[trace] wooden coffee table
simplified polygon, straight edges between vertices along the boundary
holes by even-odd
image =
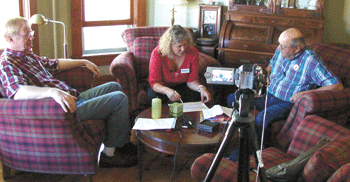
[[[139,179],[143,178],[142,177],[142,150],[140,150],[140,143],[159,152],[166,154],[185,156],[199,156],[205,153],[213,153],[216,147],[222,136],[222,132],[224,128],[224,124],[220,124],[219,130],[212,133],[197,130],[198,125],[201,120],[202,122],[202,116],[201,112],[186,112],[183,117],[187,118],[191,118],[192,123],[193,121],[194,128],[183,128],[177,131],[171,130],[136,130],[135,133],[138,140],[139,152]],[[148,108],[139,114],[135,120],[135,121],[139,118],[151,118],[151,108]],[[169,115],[169,105],[162,105],[162,118],[172,118]]]

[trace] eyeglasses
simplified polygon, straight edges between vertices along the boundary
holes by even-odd
[[[286,49],[291,48],[291,46],[287,47],[282,45],[283,44],[279,44],[280,49],[282,50]]]
[[[24,35],[16,34],[25,38],[27,38],[34,37],[34,33],[36,33],[32,30],[30,33]]]

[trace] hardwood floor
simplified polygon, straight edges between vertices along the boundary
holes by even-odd
[[[143,155],[144,159],[143,164],[145,170],[142,177],[142,181],[149,182],[161,182],[165,181],[182,182],[184,181],[189,182],[196,181],[191,178],[190,172],[190,168],[192,164],[196,157],[186,157],[176,156],[175,167],[174,169],[174,157],[160,153],[151,149],[146,148],[146,150]],[[90,176],[93,182],[134,182],[139,181],[138,176],[139,169],[138,165],[133,167],[127,168],[115,168],[109,169],[103,168],[99,169],[95,175]],[[53,182],[67,182],[88,181],[87,177],[80,175],[63,175],[49,174],[27,173],[24,172],[9,179],[4,180],[7,182],[44,182],[48,181]],[[134,136],[133,132],[131,141],[136,143],[136,139]]]

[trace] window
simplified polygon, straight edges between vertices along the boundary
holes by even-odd
[[[96,63],[101,61],[101,59],[91,60],[91,56],[100,56],[113,54],[114,56],[120,52],[126,51],[125,45],[121,37],[121,32],[127,28],[134,26],[140,26],[145,24],[145,0],[125,0],[121,1],[111,0],[73,0],[71,4],[72,18],[72,30],[73,58],[89,57],[90,60]],[[141,11],[138,9],[144,9]]]

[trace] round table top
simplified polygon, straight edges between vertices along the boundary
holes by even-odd
[[[202,115],[200,111],[196,112],[189,112],[183,113],[183,117],[190,118],[195,128],[183,128],[180,130],[139,130],[135,131],[138,141],[155,150],[164,153],[174,155],[176,152],[176,155],[190,156],[191,155],[201,155],[205,153],[214,152],[217,147],[217,144],[221,139],[225,125],[221,123],[218,130],[214,131],[213,133],[202,131],[197,130],[198,125],[202,119]],[[148,108],[140,113],[135,120],[135,121],[139,118],[151,118],[151,108]],[[162,118],[172,118],[169,115],[169,105],[162,105]]]

